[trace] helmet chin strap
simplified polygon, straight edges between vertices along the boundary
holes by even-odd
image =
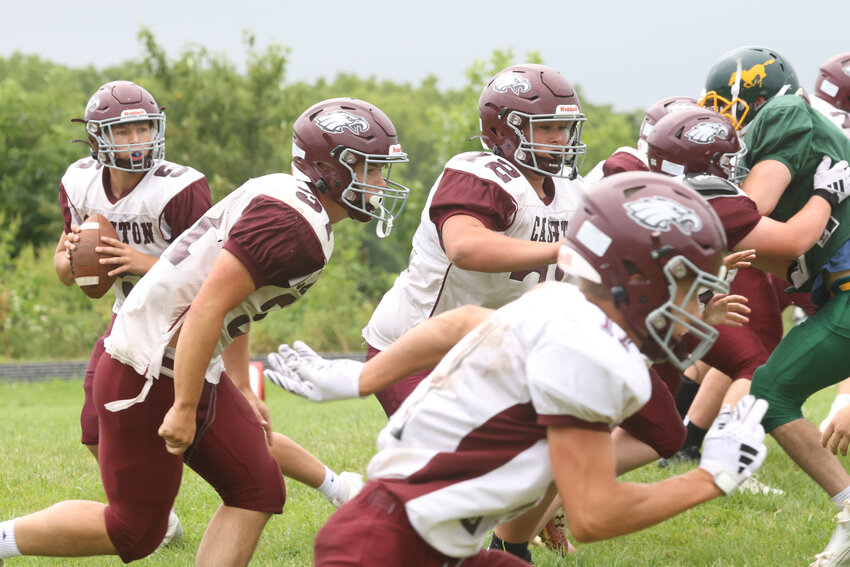
[[[393,218],[389,213],[382,205],[382,198],[378,195],[373,195],[368,199],[369,204],[377,211],[379,211],[379,219],[376,225],[376,235],[380,238],[384,238],[391,233],[393,225]]]
[[[731,88],[731,100],[733,101],[739,97],[741,84],[742,72],[742,62],[741,58],[738,58],[737,61],[735,81]],[[731,109],[733,118],[737,121],[737,104],[733,104]]]

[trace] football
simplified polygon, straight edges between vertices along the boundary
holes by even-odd
[[[118,235],[112,224],[103,216],[99,214],[94,214],[86,219],[80,227],[79,238],[75,249],[71,251],[70,260],[71,271],[76,282],[86,295],[92,298],[100,298],[110,289],[117,276],[109,276],[108,272],[115,266],[100,264],[98,260],[109,255],[95,253],[95,247],[101,245],[101,237],[105,236],[118,239]]]

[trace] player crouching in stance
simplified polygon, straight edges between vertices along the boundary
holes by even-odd
[[[420,324],[364,366],[351,361],[325,361],[299,344],[301,353],[284,347],[285,356],[271,357],[272,372],[294,392],[316,400],[369,395],[419,367],[440,363],[403,403],[379,436],[379,452],[368,465],[369,482],[360,494],[337,511],[317,535],[314,558],[316,566],[404,565],[416,558],[418,565],[527,565],[523,560],[499,550],[481,550],[487,534],[493,527],[535,506],[554,484],[563,499],[570,530],[579,542],[609,538],[642,529],[723,494],[730,494],[760,466],[766,454],[760,422],[767,403],[747,396],[733,411],[726,406],[707,436],[699,469],[649,485],[618,482],[610,429],[644,405],[650,394],[650,381],[643,355],[684,368],[706,352],[717,332],[699,318],[698,294],[705,289],[724,294],[729,287],[719,277],[726,241],[717,215],[697,193],[674,180],[654,173],[623,173],[589,188],[569,226],[558,263],[570,282],[546,282],[495,312],[478,306],[452,310]],[[682,341],[687,332],[694,341]]]
[[[273,174],[250,180],[210,209],[163,252],[160,258],[121,306],[94,377],[94,396],[100,420],[100,461],[103,485],[109,502],[67,501],[27,516],[0,523],[0,559],[20,555],[79,556],[117,554],[126,563],[152,554],[165,533],[169,513],[180,485],[184,463],[193,469],[219,493],[223,501],[206,528],[195,562],[206,567],[247,565],[268,518],[282,510],[286,494],[281,471],[266,446],[271,437],[268,409],[253,396],[243,395],[222,369],[247,366],[250,323],[295,302],[317,281],[333,250],[332,224],[350,216],[359,220],[378,218],[385,234],[408,194],[401,185],[385,192],[389,165],[408,161],[400,147],[391,121],[378,108],[357,99],[332,99],[310,107],[295,124],[293,162],[304,182],[288,174]]]

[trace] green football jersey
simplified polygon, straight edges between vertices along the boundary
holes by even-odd
[[[773,98],[762,107],[747,130],[744,139],[748,149],[744,164],[750,168],[762,161],[769,159],[780,161],[787,166],[793,177],[769,218],[784,222],[800,211],[812,196],[814,174],[824,155],[830,156],[834,163],[843,159],[850,161],[850,140],[831,122],[799,96],[784,95]],[[838,206],[829,222],[823,236],[812,249],[804,255],[805,262],[792,284],[800,291],[809,291],[814,278],[843,243],[850,239],[850,198]]]

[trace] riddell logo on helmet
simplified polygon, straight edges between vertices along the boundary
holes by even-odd
[[[389,155],[395,155],[403,153],[402,148],[400,144],[394,144],[389,146]]]
[[[136,116],[147,115],[147,112],[143,109],[130,109],[128,110],[123,110],[121,114],[122,117],[127,117]]]
[[[493,80],[493,89],[498,92],[505,93],[510,89],[514,94],[519,95],[531,91],[531,84],[526,78],[516,73],[505,73],[507,74],[500,75]]]
[[[749,69],[741,71],[740,76],[741,83],[744,88],[751,88],[755,86],[761,87],[763,79],[766,78],[767,71],[766,71],[765,67],[775,62],[775,58],[772,58],[763,63],[754,65]],[[731,86],[735,84],[738,74],[736,70],[731,76],[728,85]]]
[[[580,112],[580,111],[577,105],[558,105],[555,112],[556,115],[565,114],[576,114]]]
[[[651,230],[670,231],[674,224],[684,235],[702,229],[702,221],[695,211],[673,200],[659,196],[643,198],[623,204],[630,218],[643,227]]]

